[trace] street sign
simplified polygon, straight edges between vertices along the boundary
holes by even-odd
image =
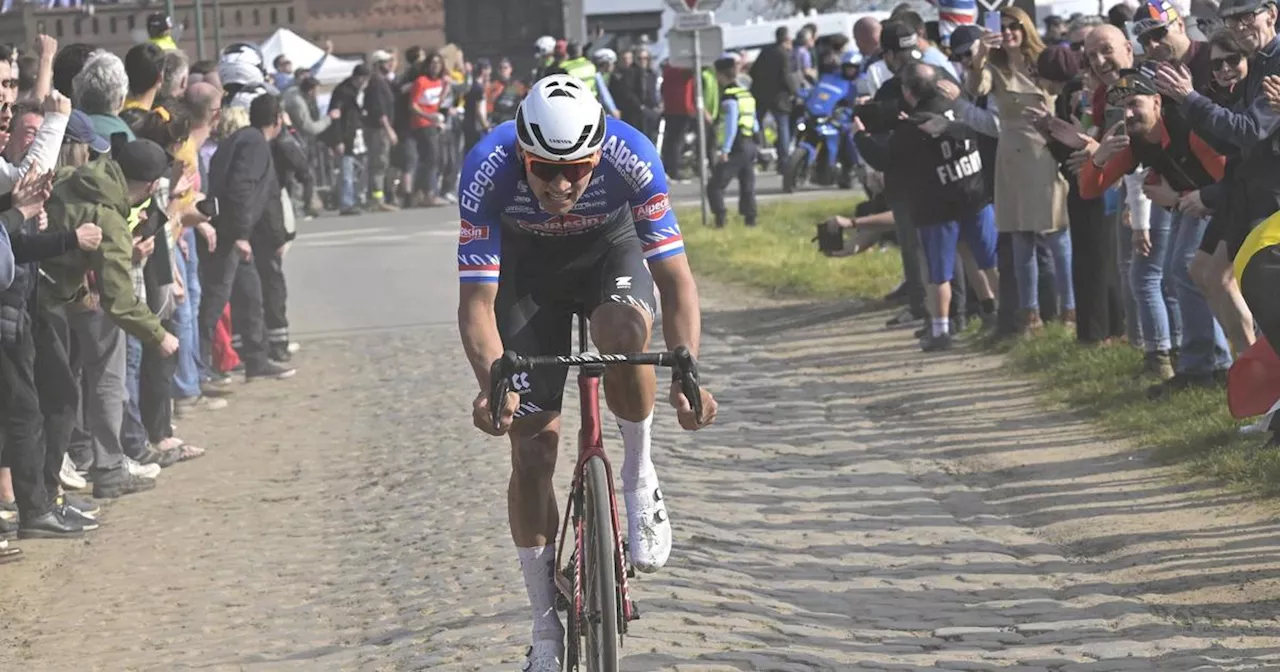
[[[667,35],[670,63],[675,67],[686,68],[694,68],[701,64],[695,65],[695,40],[700,42],[698,51],[703,58],[717,58],[724,51],[723,29],[719,26],[712,27],[694,32],[676,30],[670,31]]]
[[[715,16],[713,11],[697,11],[693,12],[676,14],[674,25],[674,29],[678,31],[696,31],[710,28],[715,25]]]
[[[667,0],[667,4],[678,14],[683,14],[698,11],[713,11],[719,8],[723,4],[724,0]]]

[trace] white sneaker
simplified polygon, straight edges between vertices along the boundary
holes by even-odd
[[[1274,406],[1255,423],[1241,427],[1238,431],[1242,434],[1256,434],[1266,432],[1269,428],[1274,415],[1280,408],[1280,402],[1277,402]]]
[[[529,648],[526,655],[526,660],[521,668],[521,672],[562,672],[563,646],[560,642],[549,640],[542,640],[533,643]]]
[[[161,467],[157,464],[142,465],[126,455],[124,458],[124,465],[130,474],[141,478],[156,479],[161,471]]]
[[[83,490],[88,486],[87,481],[76,470],[74,464],[68,455],[64,453],[64,457],[59,475],[59,479],[63,487],[68,490]]]
[[[668,559],[672,546],[672,531],[667,512],[660,488],[655,486],[651,491],[624,492],[624,497],[628,514],[628,547],[632,564],[641,572],[652,573],[662,568]]]

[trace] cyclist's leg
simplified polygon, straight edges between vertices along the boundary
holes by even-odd
[[[633,564],[642,571],[653,572],[665,565],[671,547],[671,530],[651,454],[651,426],[658,382],[652,367],[624,367],[608,368],[605,377],[605,392],[609,407],[616,417],[623,438],[624,456],[621,474],[629,525],[629,548]],[[598,288],[598,295],[583,297],[591,316],[591,338],[602,353],[640,352],[648,349],[656,303],[653,282],[645,263],[639,240],[633,235],[616,243],[602,258],[597,268],[598,278],[590,284]]]
[[[522,396],[510,434],[512,471],[508,489],[508,512],[512,538],[516,546],[532,612],[532,639],[535,644],[545,641],[563,642],[563,627],[555,610],[555,538],[559,517],[552,480],[556,462],[560,426],[559,419],[566,370],[542,369],[513,377],[512,388]],[[499,329],[504,347],[524,355],[569,354],[572,313],[552,307],[539,306],[532,295],[524,291],[523,277],[514,279],[500,288],[495,307]]]

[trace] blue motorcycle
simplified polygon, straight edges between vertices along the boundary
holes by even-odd
[[[852,173],[855,162],[852,141],[853,106],[857,91],[853,80],[857,72],[857,64],[846,57],[839,72],[826,74],[806,93],[804,107],[795,127],[796,146],[790,150],[783,172],[783,192],[790,193],[809,182],[824,186],[836,184],[842,189],[851,188],[853,183]]]

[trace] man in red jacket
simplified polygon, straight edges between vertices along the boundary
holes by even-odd
[[[696,114],[693,70],[675,67],[667,63],[662,66],[663,79],[661,89],[665,127],[661,151],[663,164],[668,173],[668,182],[686,183],[681,159],[686,149],[685,136],[695,122]]]

